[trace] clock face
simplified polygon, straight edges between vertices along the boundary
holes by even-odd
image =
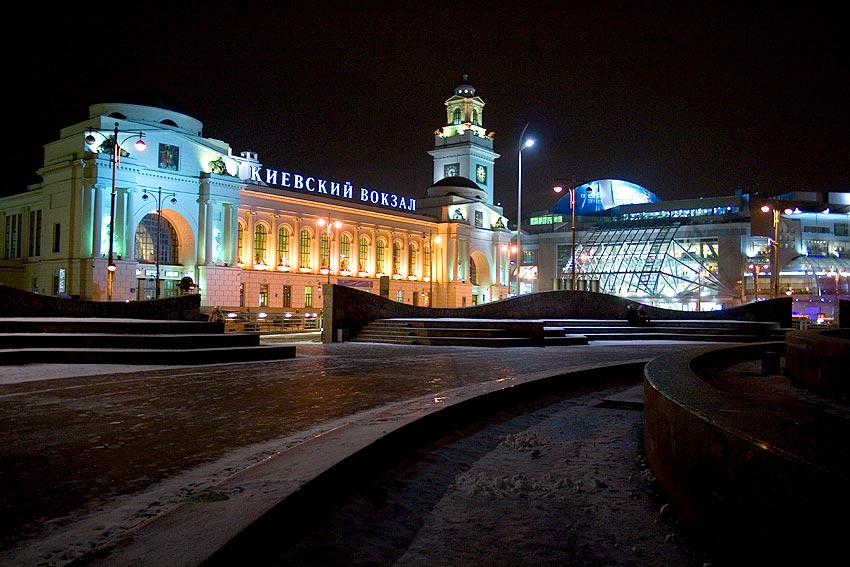
[[[476,170],[476,178],[478,182],[482,183],[486,183],[487,179],[487,171],[485,166],[481,165],[477,165]]]
[[[444,173],[445,177],[450,177],[458,175],[458,164],[449,164],[444,167]]]

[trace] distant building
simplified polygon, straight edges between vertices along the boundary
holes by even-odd
[[[484,129],[484,103],[465,75],[445,105],[446,123],[434,132],[433,183],[419,198],[405,197],[419,190],[392,192],[372,189],[298,170],[296,164],[264,164],[252,150],[234,155],[226,142],[204,137],[202,122],[162,103],[114,102],[92,104],[89,119],[61,129],[57,140],[46,144],[40,182],[19,194],[0,198],[0,283],[38,293],[105,301],[138,301],[184,293],[199,293],[205,309],[284,315],[321,310],[323,283],[351,286],[412,305],[462,308],[516,295],[515,232],[494,199],[494,137]],[[726,307],[790,292],[802,314],[831,316],[835,300],[848,296],[850,265],[845,255],[850,239],[850,192],[802,193],[767,198],[739,193],[728,197],[662,202],[650,191],[627,181],[606,179],[576,186],[576,240],[572,241],[572,211],[568,194],[551,209],[524,217],[519,293],[570,288],[574,271],[577,288],[605,292],[672,309],[689,310]],[[772,257],[773,213],[759,210],[765,202],[777,209],[778,258]],[[779,280],[771,278],[778,260]]]
[[[603,199],[576,200],[576,287],[630,298],[640,302],[677,310],[708,310],[724,308],[777,295],[788,295],[794,298],[795,311],[814,320],[820,317],[832,318],[838,299],[850,296],[850,260],[845,253],[850,245],[850,192],[802,192],[768,197],[739,193],[725,197],[660,202],[642,188],[606,180],[582,184],[582,189],[613,187],[613,201],[610,192],[605,206],[598,206]],[[573,283],[572,214],[567,194],[551,210],[532,214],[527,223],[528,236],[523,235],[523,246],[535,270],[527,277],[534,280],[533,290],[568,289]],[[778,243],[776,259],[772,245],[774,234]],[[778,281],[772,278],[778,261]]]

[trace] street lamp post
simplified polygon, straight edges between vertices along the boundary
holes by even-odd
[[[533,139],[524,139],[525,133],[529,125],[528,122],[523,129],[519,140],[518,161],[518,192],[517,219],[517,264],[516,287],[516,297],[520,295],[520,276],[522,261],[521,226],[522,190],[522,151],[527,147],[533,146],[535,142]]]
[[[577,283],[576,260],[576,201],[576,188],[573,183],[567,186],[570,197],[571,219],[571,278],[571,290],[575,292]],[[557,193],[562,192],[565,184],[558,182],[553,189]]]
[[[117,267],[114,262],[114,232],[117,191],[116,185],[117,169],[121,154],[121,144],[132,138],[139,137],[134,145],[137,151],[143,151],[147,148],[143,138],[144,134],[140,132],[127,136],[123,141],[119,142],[119,123],[115,121],[112,138],[112,174],[109,231],[109,242],[107,264],[107,302],[112,300],[114,277]],[[88,128],[85,143],[90,146],[95,146],[97,141],[93,134],[97,133],[102,135],[102,131],[94,128]],[[106,137],[105,141],[110,140]]]
[[[157,299],[161,297],[160,282],[160,256],[161,234],[162,206],[163,200],[161,188],[160,186],[157,190],[157,226],[155,248],[156,278],[156,283],[155,296]],[[170,193],[172,205],[177,203],[176,194]],[[142,199],[146,201],[151,197],[146,191],[142,196]]]
[[[772,212],[772,226],[773,230],[772,245],[772,298],[779,298],[779,246],[778,237],[780,218],[780,211],[777,207],[766,204],[761,207],[761,211],[765,213]],[[786,214],[792,213],[791,209],[786,209]]]
[[[338,220],[332,222],[329,216],[327,219],[321,217],[317,222],[320,226],[324,227],[328,239],[327,268],[327,283],[330,283],[331,263],[333,243],[335,234],[333,230],[341,228],[342,222]]]

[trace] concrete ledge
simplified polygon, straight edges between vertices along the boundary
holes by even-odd
[[[843,551],[846,530],[841,520],[850,502],[850,430],[846,419],[813,410],[804,405],[757,395],[734,395],[720,390],[698,376],[699,369],[738,359],[758,359],[765,350],[784,350],[784,342],[736,346],[716,346],[663,356],[651,361],[645,369],[645,449],[650,464],[662,489],[685,519],[710,541],[706,542],[735,564],[816,564]]]
[[[795,383],[813,390],[836,395],[850,395],[850,378],[848,374],[848,362],[850,362],[850,328],[824,331],[812,330],[791,331],[786,337],[786,370],[788,375]]]

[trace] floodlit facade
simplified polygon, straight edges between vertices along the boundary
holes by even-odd
[[[281,316],[320,312],[324,282],[352,286],[408,304],[456,307],[498,300],[509,296],[510,257],[501,251],[512,236],[501,208],[493,204],[493,137],[483,127],[483,103],[465,77],[445,104],[447,121],[434,135],[434,185],[424,190],[389,192],[358,187],[347,180],[324,179],[320,174],[263,163],[256,152],[233,153],[227,142],[204,137],[201,121],[166,106],[120,102],[91,105],[89,119],[62,129],[58,139],[45,145],[44,166],[37,171],[43,180],[21,193],[0,199],[0,283],[38,293],[105,301],[136,301],[199,292],[203,308]]]

